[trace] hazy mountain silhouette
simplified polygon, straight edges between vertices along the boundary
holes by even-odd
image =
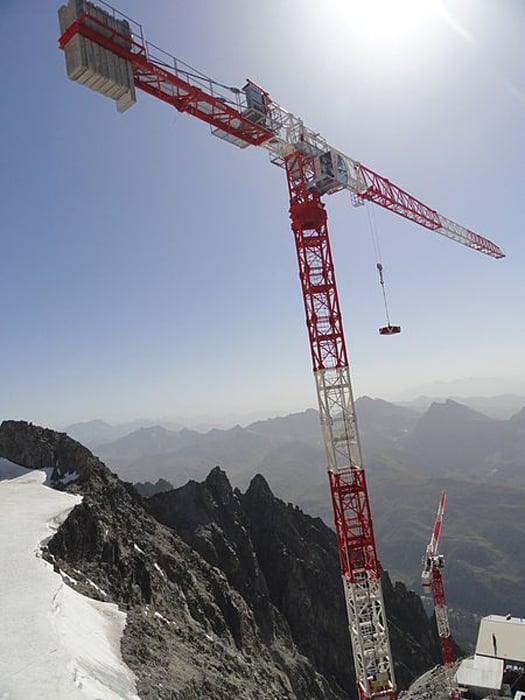
[[[429,538],[441,489],[447,489],[448,501],[442,546],[448,563],[445,575],[450,605],[463,613],[494,613],[522,615],[524,567],[516,552],[525,536],[525,407],[508,420],[495,420],[453,400],[433,404],[423,413],[365,396],[357,401],[358,418],[379,551],[386,568],[419,591],[420,562]],[[204,435],[189,430],[164,436],[172,451],[156,454],[151,447],[160,432],[140,431],[100,450],[99,455],[128,480],[153,482],[162,478],[179,487],[189,478],[201,480],[216,463],[226,469],[233,484],[244,490],[255,473],[261,473],[270,481],[277,496],[323,518],[331,527],[332,514],[317,412],[309,411],[226,431],[216,430]],[[477,623],[474,617],[469,631],[463,618],[462,627],[468,630],[465,642],[471,641]]]

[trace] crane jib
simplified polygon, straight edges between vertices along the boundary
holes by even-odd
[[[250,81],[243,91],[227,87],[221,95],[217,90],[219,83],[192,69],[170,54],[159,49],[145,40],[139,24],[134,32],[129,29],[130,19],[118,20],[121,15],[107,4],[101,3],[110,13],[84,1],[82,11],[65,29],[59,39],[59,46],[65,50],[72,39],[79,36],[97,44],[128,63],[132,68],[134,86],[173,106],[179,111],[190,114],[210,124],[215,135],[241,148],[249,146],[263,146],[270,151],[273,162],[284,168],[284,157],[295,149],[313,158],[312,171],[323,170],[322,162],[326,155],[334,154],[339,175],[327,180],[325,172],[321,191],[315,174],[311,186],[322,193],[329,194],[348,188],[358,199],[370,201],[426,228],[479,252],[495,258],[504,258],[504,252],[490,240],[448,219],[378,173],[329,146],[319,133],[304,126],[303,121],[270,100],[268,94]],[[258,94],[264,96],[257,106],[248,102]],[[243,96],[244,102],[237,98]]]

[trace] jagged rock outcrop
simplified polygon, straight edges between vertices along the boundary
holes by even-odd
[[[159,478],[155,484],[149,481],[136,483],[135,482],[134,486],[136,490],[142,497],[147,498],[151,497],[157,493],[168,491],[173,489],[175,487],[170,482],[165,479]]]
[[[62,434],[23,422],[5,421],[0,427],[0,456],[30,468],[52,468],[55,487],[81,493],[83,498],[47,545],[46,556],[86,594],[119,604],[129,615],[122,646],[124,658],[137,675],[137,688],[143,700],[250,699],[340,700],[356,697],[346,625],[335,534],[324,524],[275,498],[263,477],[255,477],[245,495],[232,488],[223,470],[215,468],[204,483],[189,482],[185,487],[143,500],[132,486],[123,483],[83,446]],[[418,597],[385,578],[385,595],[400,686],[439,660],[439,652]]]
[[[339,559],[335,534],[320,519],[307,516],[301,510],[274,497],[265,479],[257,474],[244,495],[232,488],[224,472],[217,466],[202,484],[190,482],[182,488],[156,495],[146,501],[148,509],[156,518],[176,531],[209,562],[222,568],[230,582],[249,603],[252,609],[260,609],[264,620],[270,619],[264,608],[267,598],[286,620],[295,644],[326,679],[352,693],[355,686],[340,573]],[[434,630],[417,595],[398,582],[394,587],[385,573],[383,578],[385,602],[389,621],[398,682],[404,688],[418,675],[439,661],[439,648]]]
[[[101,487],[111,481],[111,473],[89,450],[79,443],[69,438],[65,433],[61,433],[23,421],[13,421],[5,420],[0,427],[0,456],[24,467],[36,469],[52,469],[53,473],[51,479],[57,483],[74,475],[74,479],[77,485],[87,484],[91,487]]]
[[[254,478],[243,499],[243,507],[249,518],[258,557],[272,592],[272,600],[286,616],[300,650],[314,660],[321,672],[329,677],[354,679],[348,660],[350,649],[340,571],[340,565],[335,534],[321,519],[308,517],[298,508],[274,498],[264,478],[259,475]],[[416,677],[439,659],[437,640],[418,596],[398,581],[393,587],[387,573],[382,574],[383,591],[388,618],[393,656],[396,663],[396,678],[401,687],[405,687]]]

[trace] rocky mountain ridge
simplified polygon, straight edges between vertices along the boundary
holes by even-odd
[[[203,484],[192,483],[165,495],[170,526],[163,525],[151,513],[161,518],[157,496],[146,503],[130,485],[125,485],[85,448],[66,436],[23,422],[5,421],[0,427],[0,456],[28,468],[54,467],[53,479],[57,487],[83,494],[83,498],[47,545],[47,556],[69,581],[76,579],[78,590],[118,603],[129,615],[123,642],[123,657],[137,675],[141,698],[176,699],[249,697],[254,698],[355,698],[344,614],[335,535],[318,519],[308,517],[298,509],[275,498],[263,477],[255,477],[245,495],[232,488],[223,470],[214,469]],[[392,641],[399,683],[405,685],[440,658],[433,629],[417,597],[399,584],[392,586],[385,575],[385,601],[394,632]],[[328,614],[330,625],[322,620]]]

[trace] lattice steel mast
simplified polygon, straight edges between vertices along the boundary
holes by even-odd
[[[452,669],[455,659],[452,637],[449,624],[448,613],[441,571],[444,565],[444,557],[438,551],[440,537],[446,501],[446,492],[442,491],[431,539],[426,549],[422,577],[422,586],[431,592],[433,601],[441,653],[443,664],[447,673],[447,680],[450,687],[449,700],[457,700],[460,696],[456,688],[452,688]]]

